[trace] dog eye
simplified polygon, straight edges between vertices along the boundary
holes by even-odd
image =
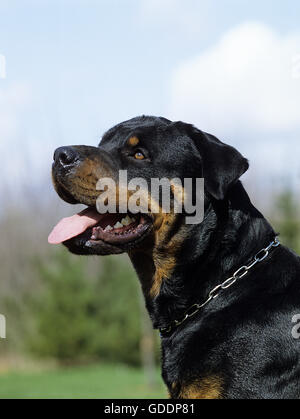
[[[140,151],[137,151],[134,156],[135,159],[139,160],[143,160],[145,159],[145,155]]]

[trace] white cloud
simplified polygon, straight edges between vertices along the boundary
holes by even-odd
[[[189,121],[203,130],[213,133],[222,140],[235,146],[250,160],[252,170],[247,174],[246,179],[256,185],[256,189],[265,188],[268,181],[270,188],[275,188],[275,183],[287,184],[292,182],[295,187],[299,189],[300,179],[300,77],[295,77],[299,70],[300,34],[278,35],[268,26],[258,23],[245,23],[224,34],[217,44],[175,69],[171,81],[171,93],[170,104],[167,115],[170,119]]]
[[[195,123],[210,131],[217,131],[226,136],[231,136],[237,132],[251,135],[256,133],[267,134],[300,133],[300,80],[293,76],[292,60],[300,51],[300,34],[280,37],[265,25],[256,23],[246,23],[231,30],[223,36],[221,40],[215,46],[177,68],[173,74],[171,88],[171,102],[169,113],[173,119],[186,119]]]

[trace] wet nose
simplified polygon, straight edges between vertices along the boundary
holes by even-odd
[[[60,147],[55,151],[54,156],[54,160],[55,164],[57,164],[63,167],[67,167],[73,165],[79,158],[79,153],[72,147]]]

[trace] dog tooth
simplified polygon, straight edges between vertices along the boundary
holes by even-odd
[[[132,223],[132,219],[127,215],[122,221],[122,224],[126,226],[130,225]]]
[[[94,240],[98,240],[99,238],[99,232],[97,231],[95,231],[92,236],[91,239]]]
[[[118,222],[114,225],[114,229],[118,229],[123,228],[123,225],[119,222]]]
[[[107,232],[109,232],[113,230],[113,226],[112,228],[109,224],[105,229],[104,231]]]

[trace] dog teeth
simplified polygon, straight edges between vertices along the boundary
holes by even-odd
[[[132,218],[127,215],[126,217],[121,220],[121,222],[123,226],[127,226],[133,223],[135,221]]]
[[[113,227],[109,225],[104,229],[104,232],[110,232],[115,229],[120,229],[124,227],[124,226],[126,227],[134,223],[136,221],[130,217],[128,215],[120,221],[117,222]]]
[[[114,225],[114,229],[118,229],[123,228],[123,225],[119,222],[118,222]]]
[[[113,226],[112,228],[109,224],[105,229],[104,232],[109,232],[113,230]]]

